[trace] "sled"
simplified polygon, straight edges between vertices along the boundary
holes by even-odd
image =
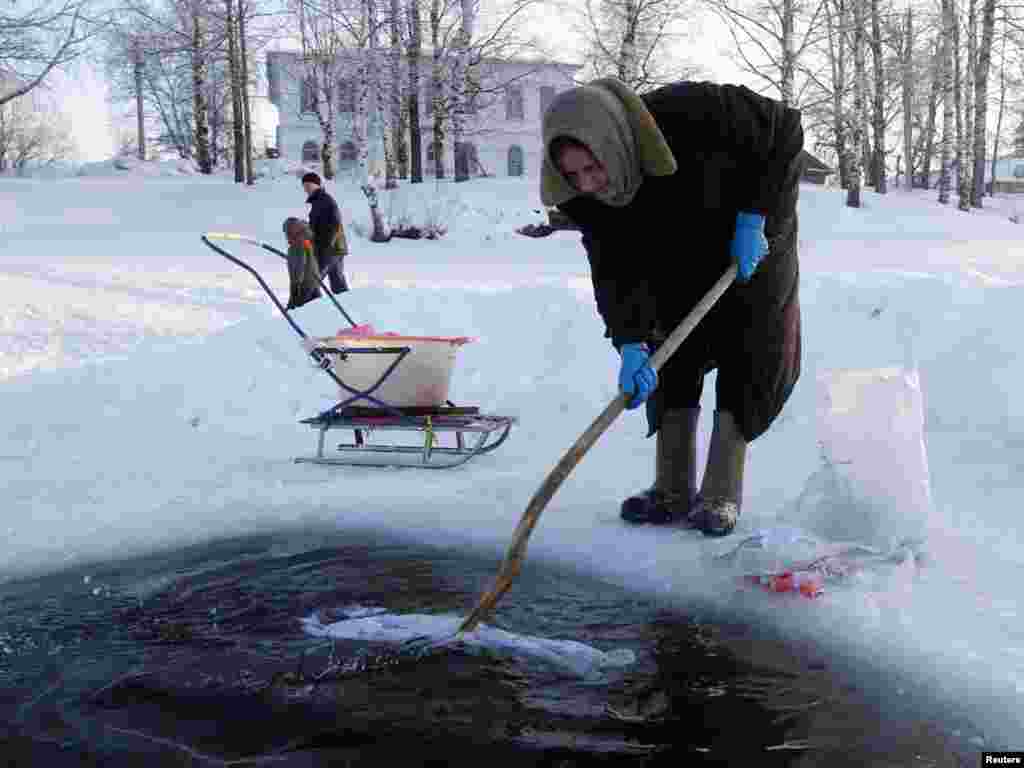
[[[297,335],[313,361],[338,386],[342,399],[327,410],[298,422],[317,432],[317,448],[314,456],[294,458],[294,462],[328,465],[445,469],[460,466],[483,454],[493,451],[508,439],[515,418],[480,413],[476,406],[457,406],[446,398],[454,351],[438,358],[437,348],[455,347],[470,340],[466,338],[414,337],[392,335],[312,337],[304,331],[253,267],[210,241],[227,240],[250,244],[287,259],[286,254],[264,242],[235,233],[208,232],[201,237],[206,246],[253,275]],[[353,438],[336,446],[338,456],[327,455],[328,433],[333,430],[350,430]],[[354,321],[323,282],[327,269],[318,278],[323,292],[353,329],[363,328]],[[440,445],[442,433],[453,437],[452,445]],[[389,439],[379,440],[378,433],[386,435]]]

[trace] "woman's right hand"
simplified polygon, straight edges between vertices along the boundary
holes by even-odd
[[[622,362],[619,375],[619,386],[622,391],[633,396],[627,401],[626,408],[631,410],[637,408],[646,401],[657,385],[657,373],[650,365],[649,360],[650,354],[646,343],[625,343],[621,349]]]

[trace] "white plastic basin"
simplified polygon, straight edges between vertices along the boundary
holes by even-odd
[[[394,407],[419,407],[442,406],[447,402],[456,354],[459,348],[474,339],[466,337],[431,337],[382,334],[374,335],[345,335],[317,339],[321,345],[341,349],[376,349],[409,347],[410,351],[371,396]],[[328,353],[334,361],[336,374],[347,386],[360,391],[367,391],[378,382],[388,368],[398,358],[398,354],[353,352],[342,359],[341,355]],[[353,402],[353,406],[373,407],[377,404],[364,398]],[[352,393],[342,389],[339,394],[344,400],[353,397]]]

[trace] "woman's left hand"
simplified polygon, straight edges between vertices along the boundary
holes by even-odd
[[[759,264],[768,252],[768,242],[764,234],[765,218],[758,214],[741,212],[737,214],[736,229],[731,245],[731,256],[737,265],[738,271],[737,278],[739,282],[747,282],[754,274]]]

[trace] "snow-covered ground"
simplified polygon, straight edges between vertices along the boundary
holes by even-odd
[[[585,257],[573,232],[531,240],[513,229],[540,220],[536,180],[501,179],[406,186],[383,206],[397,220],[406,210],[418,224],[426,213],[449,222],[450,233],[440,241],[369,243],[366,205],[356,187],[336,189],[350,238],[348,312],[381,331],[476,338],[459,352],[450,399],[520,420],[509,441],[495,452],[449,473],[295,465],[291,458],[312,453],[316,434],[295,422],[334,402],[331,381],[314,367],[253,279],[202,245],[204,231],[236,231],[281,245],[281,220],[307,211],[295,176],[271,176],[249,189],[219,178],[94,167],[86,177],[60,180],[0,180],[0,419],[0,483],[5,488],[0,579],[209,538],[303,523],[386,529],[454,547],[474,546],[501,556],[526,503],[552,465],[613,396],[618,363],[594,306]],[[591,451],[547,508],[530,542],[530,558],[568,562],[609,579],[667,595],[728,595],[734,588],[712,575],[706,560],[759,529],[775,527],[821,467],[818,376],[835,369],[897,369],[920,372],[920,390],[909,388],[908,408],[869,399],[853,403],[870,422],[881,408],[892,409],[894,434],[910,428],[921,391],[932,503],[923,525],[933,566],[809,601],[754,600],[744,607],[886,652],[917,673],[977,692],[978,711],[999,706],[1001,719],[1024,722],[1024,595],[1020,592],[1024,426],[1018,329],[1024,281],[1024,230],[1012,222],[1013,200],[985,201],[992,209],[965,215],[935,203],[933,193],[867,195],[863,210],[846,209],[840,191],[805,187],[800,205],[804,360],[802,380],[774,429],[751,447],[744,515],[735,537],[713,542],[694,532],[625,528],[616,517],[620,498],[650,483],[654,447],[639,411],[625,414]],[[280,296],[287,293],[284,263],[266,251],[238,245],[230,249],[262,271]],[[327,301],[298,309],[296,319],[315,335],[333,333],[345,323]],[[686,232],[673,224],[660,239],[637,243],[637,250],[676,249],[688,257]],[[882,535],[914,527],[919,509],[882,518]],[[715,386],[707,380],[702,445],[706,443]],[[923,479],[876,476],[879,487]]]

